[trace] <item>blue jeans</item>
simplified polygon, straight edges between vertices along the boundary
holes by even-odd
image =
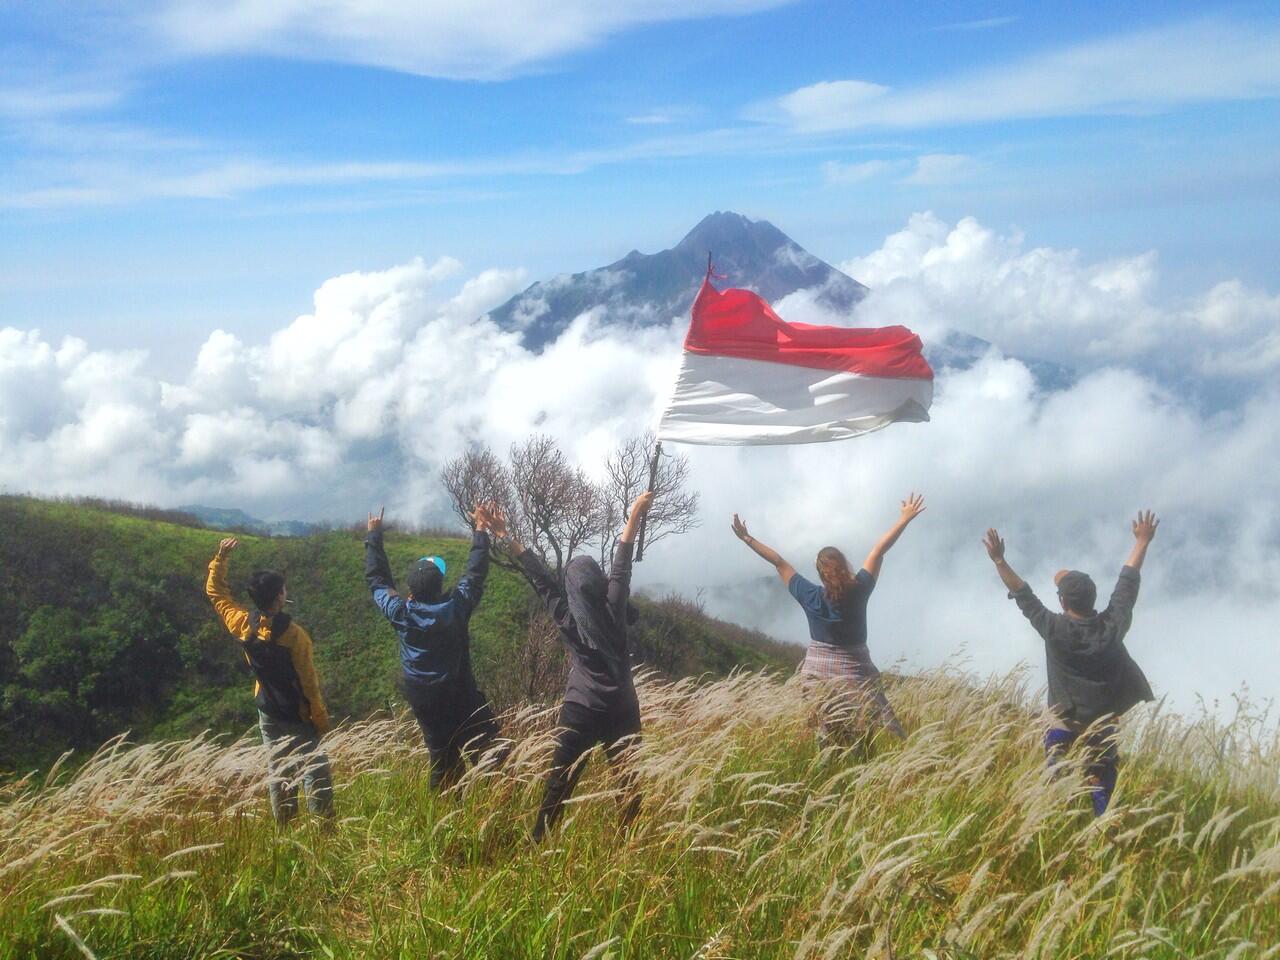
[[[311,723],[281,720],[259,711],[259,727],[264,744],[269,750],[268,767],[270,774],[269,789],[272,812],[277,822],[282,825],[289,822],[298,812],[298,786],[300,781],[305,789],[308,809],[314,814],[330,817],[334,815],[332,777],[328,757],[319,750],[319,737]]]
[[[1107,809],[1118,780],[1118,753],[1115,741],[1117,730],[1115,724],[1106,724],[1083,733],[1059,728],[1052,728],[1046,732],[1044,740],[1048,765],[1052,768],[1061,763],[1070,749],[1079,742],[1084,755],[1085,771],[1092,789],[1092,802],[1095,816],[1100,817]]]

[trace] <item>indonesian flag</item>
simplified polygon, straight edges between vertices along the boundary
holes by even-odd
[[[821,442],[851,438],[899,422],[927,422],[933,389],[933,372],[923,356],[921,339],[904,326],[858,329],[784,322],[760,296],[743,289],[715,290],[708,275],[694,303],[675,392],[658,429],[658,439],[695,444],[743,445]]]

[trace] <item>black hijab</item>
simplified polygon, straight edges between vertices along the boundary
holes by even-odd
[[[608,602],[608,580],[597,561],[589,556],[581,555],[571,559],[565,567],[565,591],[570,613],[576,624],[578,633],[585,645],[593,649],[616,652],[619,639],[625,644],[625,627],[636,622],[638,615],[636,608],[628,601],[626,607],[625,623],[617,624]]]

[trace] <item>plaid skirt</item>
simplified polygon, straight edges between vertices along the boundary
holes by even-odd
[[[811,640],[799,672],[804,684],[816,698],[817,720],[821,728],[829,733],[847,729],[857,730],[876,725],[883,726],[896,738],[905,739],[907,735],[885,695],[878,670],[871,659],[866,644],[845,648]]]
[[[843,647],[812,640],[808,646],[800,670],[802,676],[817,679],[862,682],[876,679],[881,675],[871,659],[868,648],[865,644],[849,647]]]

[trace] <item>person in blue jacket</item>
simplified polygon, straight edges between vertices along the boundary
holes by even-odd
[[[466,569],[452,590],[444,590],[445,562],[437,556],[417,559],[405,577],[409,592],[405,598],[397,592],[383,544],[383,511],[369,515],[366,542],[366,577],[374,603],[398,633],[404,694],[421,729],[430,756],[432,788],[444,789],[456,782],[469,762],[475,763],[496,742],[501,728],[487,696],[478,687],[471,665],[469,620],[482,598],[489,565],[489,509],[479,504],[474,511],[475,530]]]

